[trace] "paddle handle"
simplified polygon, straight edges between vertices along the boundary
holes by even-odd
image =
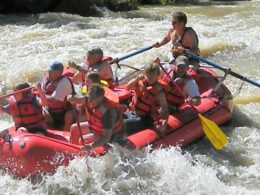
[[[30,90],[34,88],[35,87],[27,87],[29,88],[22,89],[8,94],[0,96],[0,100],[13,95],[25,92]]]
[[[188,50],[186,50],[186,54],[191,57],[198,60],[203,62],[216,68],[225,72],[226,72],[231,75],[242,80],[254,85],[258,87],[260,87],[260,84],[259,83],[249,79],[237,73],[232,71],[232,70],[225,67],[223,67],[219,65],[209,61],[206,59],[193,53]]]
[[[149,50],[153,48],[153,46],[147,46],[149,47],[145,47],[138,50],[125,55],[126,56],[119,57],[114,59],[111,63],[117,63],[128,58],[136,55]]]

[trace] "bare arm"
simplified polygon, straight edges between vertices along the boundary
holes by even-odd
[[[87,101],[87,97],[85,96],[76,97],[71,95],[68,95],[67,98],[67,102],[68,100],[71,104],[76,105],[86,105]]]
[[[159,93],[156,98],[159,103],[161,108],[160,113],[160,114],[163,119],[168,120],[169,114],[168,108],[168,104],[165,96],[165,94],[163,91]]]
[[[135,88],[138,84],[139,80],[143,80],[144,79],[144,75],[142,74],[140,75],[139,75],[135,78],[131,80],[127,83],[127,89],[129,90]]]
[[[157,48],[162,46],[170,42],[171,40],[171,36],[170,36],[172,32],[172,30],[169,30],[165,37],[159,42],[155,43],[154,46],[155,47]]]
[[[75,64],[74,62],[69,61],[68,63],[69,67],[75,69],[84,75],[88,72],[88,69],[85,68]]]
[[[159,131],[163,133],[166,129],[168,122],[169,113],[168,108],[167,100],[166,99],[165,94],[164,92],[160,92],[157,96],[157,100],[159,103],[161,107],[159,111],[159,113],[162,118],[162,120],[160,124],[156,127]]]
[[[36,87],[38,91],[40,98],[40,102],[42,106],[47,106],[48,104],[48,98],[46,97],[47,95],[46,96],[42,90],[41,85],[39,82],[36,84]]]
[[[112,129],[104,129],[104,135],[90,146],[93,148],[97,148],[96,147],[102,146],[110,141],[112,134]]]

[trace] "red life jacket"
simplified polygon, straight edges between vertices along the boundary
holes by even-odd
[[[50,81],[48,78],[48,76],[45,77],[42,86],[43,92],[47,95],[52,95],[52,93],[56,90],[57,86],[59,83],[63,78],[67,78],[70,82],[72,87],[72,94],[76,94],[75,91],[72,81],[69,78],[62,75],[61,77],[54,81]],[[71,103],[67,102],[66,97],[65,100],[62,102],[57,100],[57,101],[54,102],[56,103],[48,104],[48,110],[51,112],[62,112],[66,111],[69,106],[70,108],[70,104]]]
[[[132,98],[132,102],[130,104],[130,108],[136,112],[139,116],[151,116],[153,119],[158,118],[157,114],[157,110],[159,106],[159,104],[156,99],[156,96],[162,91],[167,91],[167,87],[165,82],[158,80],[157,82],[152,85],[147,85],[149,84],[145,81],[139,81],[134,94]]]
[[[37,96],[35,94],[29,93],[31,94],[25,95],[18,103],[13,96],[11,99],[10,97],[9,102],[9,111],[12,116],[13,120],[15,124],[15,128],[17,129],[21,127],[24,127],[28,129],[28,130],[32,128],[43,127],[44,120],[44,116],[42,112],[42,107],[38,104],[37,100]]]
[[[117,108],[111,103],[107,100],[105,100],[101,105],[96,108],[91,108],[88,103],[85,110],[90,129],[95,133],[102,135],[104,135],[104,129],[102,121],[102,119],[104,115],[109,109],[113,108],[117,109],[119,116],[112,129],[112,134],[115,134],[119,132],[123,127],[123,125],[124,125],[122,116]]]
[[[168,103],[173,106],[177,106],[182,105],[185,101],[185,97],[183,97],[183,95],[180,91],[180,90],[183,91],[185,83],[188,82],[186,81],[192,78],[188,75],[186,77],[183,81],[184,82],[175,82],[175,84],[172,83],[175,79],[176,66],[172,66],[171,70],[168,73],[168,75],[164,75],[163,80],[167,83],[170,88],[170,89],[166,94],[166,98]],[[172,79],[168,77],[172,71],[173,75]],[[178,90],[177,88],[175,85],[179,86],[178,87]]]
[[[113,58],[108,56],[104,56],[102,59],[101,63],[107,63],[113,60]],[[112,88],[113,82],[114,84],[114,80],[113,78],[107,79],[103,79],[105,78],[100,77],[101,80],[104,80],[108,82],[109,89],[111,86]],[[95,65],[90,65],[88,61],[86,59],[84,66],[87,70],[91,70],[94,68],[92,67],[96,65],[94,64]],[[83,85],[85,85],[85,76],[83,76],[82,81]]]

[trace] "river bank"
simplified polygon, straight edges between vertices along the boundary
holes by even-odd
[[[105,15],[104,12],[107,10],[117,12],[126,11],[137,10],[139,5],[218,5],[235,5],[237,1],[231,0],[224,1],[208,0],[151,0],[115,0],[111,1],[107,0],[95,0],[97,1],[89,0],[35,0],[1,0],[0,9],[0,14],[34,14],[52,12],[63,12],[71,14],[77,14],[83,16],[97,16],[101,17]]]

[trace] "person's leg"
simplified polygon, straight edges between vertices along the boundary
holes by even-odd
[[[77,114],[75,109],[71,109],[69,110],[65,113],[64,120],[64,128],[62,128],[66,131],[69,131],[71,126],[76,120],[76,116]]]
[[[54,119],[53,118],[47,109],[43,109],[43,114],[45,118],[44,119],[44,123],[46,124],[47,128],[53,128]]]
[[[84,136],[90,134],[90,132],[88,128],[88,122],[81,122],[80,125],[80,130],[79,127],[77,123],[76,123],[72,125],[71,126],[70,130],[71,134],[70,138],[70,142],[74,144],[80,144],[82,143],[80,139],[81,139],[80,135],[80,131],[81,131],[82,135],[85,135],[82,137],[86,137]]]

